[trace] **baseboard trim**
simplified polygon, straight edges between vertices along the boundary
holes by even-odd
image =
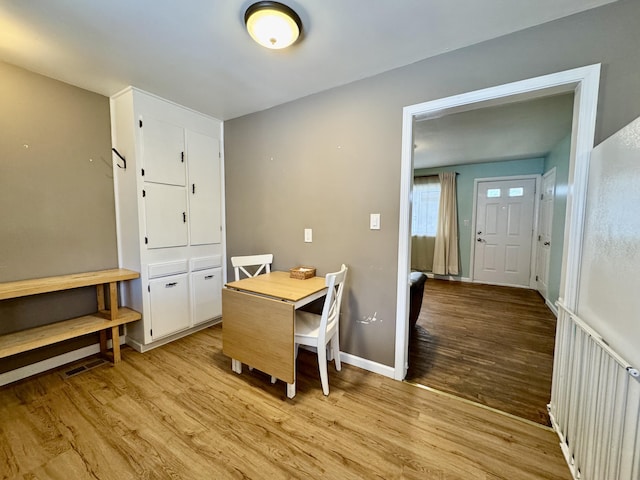
[[[0,386],[2,386],[24,379],[37,374],[45,372],[99,353],[100,353],[100,345],[97,343],[56,356],[0,374]],[[125,344],[125,337],[120,335],[120,344]],[[108,340],[108,348],[112,348],[112,341]]]
[[[557,307],[553,304],[547,299],[545,299],[545,303],[555,316],[557,319],[558,317],[558,311]]]
[[[451,275],[443,275],[435,274],[428,272],[424,272],[427,276],[429,278],[441,280],[456,281],[471,283],[472,282],[471,278]]]
[[[221,322],[222,318],[217,318],[202,323],[198,325],[160,339],[148,344],[143,344],[130,337],[126,336],[126,344],[141,353],[149,351],[160,346],[165,345],[173,341],[201,330]]]
[[[340,356],[341,362],[364,369],[373,373],[379,374],[393,379],[395,371],[393,367],[385,365],[350,354],[341,351]]]

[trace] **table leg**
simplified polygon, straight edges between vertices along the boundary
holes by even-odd
[[[238,374],[241,374],[242,372],[242,364],[240,361],[233,359],[232,360],[232,371],[233,371]]]
[[[295,382],[293,383],[287,383],[287,397],[291,399],[295,397],[296,393],[296,386]]]

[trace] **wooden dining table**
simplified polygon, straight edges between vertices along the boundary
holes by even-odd
[[[284,381],[287,385],[287,398],[295,397],[295,310],[325,295],[327,291],[324,277],[312,277],[305,280],[290,278],[289,272],[276,271],[227,283],[222,293],[223,353],[232,358],[232,370],[238,374],[242,372],[242,363]]]

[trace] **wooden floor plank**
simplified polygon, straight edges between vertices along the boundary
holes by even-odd
[[[571,478],[559,448],[557,436],[551,430],[471,405],[449,397],[345,365],[340,373],[329,367],[330,396],[323,396],[314,354],[301,350],[298,361],[297,396],[287,400],[282,382],[272,385],[268,376],[255,370],[238,375],[231,371],[229,358],[222,354],[221,326],[214,326],[143,354],[124,347],[123,361],[117,369],[107,363],[65,380],[56,371],[0,388],[0,478],[101,478],[205,478],[228,479],[248,478],[433,479],[482,479],[567,480]]]
[[[550,398],[556,320],[536,290],[429,279],[425,284],[423,303],[418,322],[411,333],[409,351],[409,368],[407,379],[544,425],[550,425],[546,407]]]

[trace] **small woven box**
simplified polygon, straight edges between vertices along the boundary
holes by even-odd
[[[302,266],[298,266],[289,270],[290,274],[290,278],[298,279],[303,280],[314,277],[316,273],[316,269],[313,267]]]

